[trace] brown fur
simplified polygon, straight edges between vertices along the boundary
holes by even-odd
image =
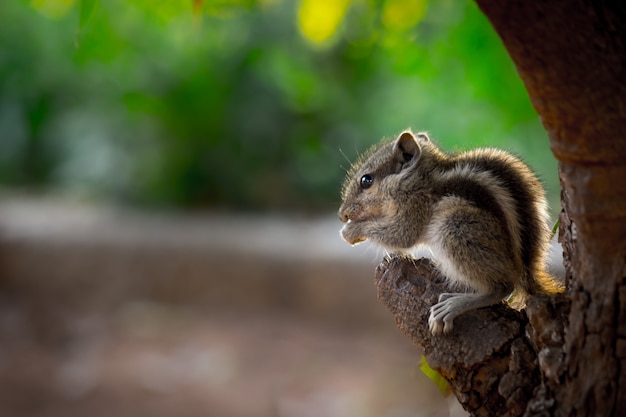
[[[442,151],[423,133],[415,135],[407,130],[395,140],[372,148],[355,163],[344,182],[339,217],[345,224],[341,235],[352,245],[368,239],[392,252],[405,254],[420,244],[430,248],[443,273],[451,282],[466,288],[471,294],[444,294],[431,312],[433,334],[451,330],[454,317],[468,310],[496,303],[515,290],[519,306],[529,296],[538,292],[559,292],[562,288],[545,270],[550,232],[547,223],[546,203],[542,186],[530,168],[515,156],[497,149],[479,149],[457,154],[449,154]],[[374,181],[368,187],[362,188],[361,180],[365,174]]]

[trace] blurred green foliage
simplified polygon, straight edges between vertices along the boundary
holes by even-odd
[[[556,163],[549,150],[549,143],[515,70],[495,33],[473,3],[464,1],[268,0],[171,1],[166,2],[107,0],[35,0],[3,2],[0,6],[0,183],[6,186],[50,190],[152,205],[214,208],[335,210],[340,200],[338,194],[348,161],[383,137],[391,138],[405,128],[428,131],[445,149],[457,150],[486,145],[508,148],[525,158],[541,175],[556,201]]]

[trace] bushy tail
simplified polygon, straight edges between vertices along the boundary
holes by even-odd
[[[531,278],[532,284],[534,287],[532,292],[529,291],[529,294],[532,295],[538,293],[555,294],[563,292],[565,288],[563,283],[555,277],[550,274],[545,270],[541,269],[536,271]]]
[[[561,293],[565,290],[563,283],[543,269],[537,269],[533,273],[527,272],[521,281],[521,288],[517,288],[511,296],[508,301],[511,306],[517,310],[524,308],[529,297],[538,293],[553,294]]]

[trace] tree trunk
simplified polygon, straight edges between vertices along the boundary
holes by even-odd
[[[626,2],[567,0],[525,1],[476,0],[507,48],[527,89],[531,100],[549,134],[552,150],[559,162],[563,208],[560,218],[560,239],[563,245],[568,289],[565,294],[553,297],[542,296],[532,299],[524,313],[516,314],[503,306],[479,310],[459,317],[452,336],[433,338],[424,322],[440,288],[432,279],[432,265],[399,259],[383,262],[377,271],[378,298],[392,310],[401,329],[418,344],[425,348],[427,361],[449,380],[455,393],[465,408],[475,415],[618,416],[626,414]]]

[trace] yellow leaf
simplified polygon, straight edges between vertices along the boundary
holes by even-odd
[[[381,19],[385,27],[392,30],[407,30],[414,26],[425,17],[427,2],[426,0],[386,0],[383,6]]]
[[[420,364],[419,368],[427,377],[433,381],[442,394],[442,395],[447,396],[451,394],[451,390],[448,382],[442,375],[430,367],[426,360],[425,356],[421,355]]]
[[[298,21],[299,29],[303,36],[311,42],[320,45],[326,43],[337,31],[347,11],[351,0],[301,0],[298,11]]]

